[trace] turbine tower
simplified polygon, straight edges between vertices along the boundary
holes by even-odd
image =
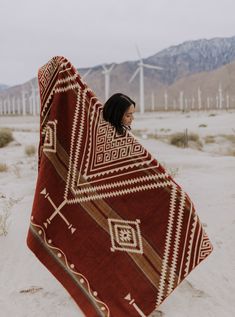
[[[139,50],[137,46],[136,46],[138,57],[139,55],[139,60],[138,67],[132,76],[129,81],[129,83],[132,82],[132,81],[139,72],[140,74],[140,112],[142,115],[145,111],[144,94],[144,67],[147,68],[161,70],[164,68],[157,66],[144,63]]]
[[[22,105],[22,113],[24,117],[26,114],[26,102],[25,93],[26,95],[25,89],[23,85],[21,85],[21,91]]]
[[[105,100],[107,100],[109,96],[110,80],[110,74],[114,66],[114,64],[111,65],[110,68],[107,68],[103,63],[102,68],[103,66],[103,70],[102,72],[105,76]]]
[[[36,96],[37,90],[35,86],[36,85],[33,85],[32,81],[30,81],[31,93],[31,114],[33,114],[35,116],[37,112],[36,105]]]

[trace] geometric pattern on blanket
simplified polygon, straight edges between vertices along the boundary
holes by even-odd
[[[124,136],[120,136],[112,125],[104,120],[102,114],[103,106],[93,92],[83,80],[75,68],[66,58],[56,56],[40,69],[38,75],[41,102],[40,123],[40,141],[38,151],[38,175],[27,242],[28,246],[38,258],[69,292],[86,316],[113,316],[117,317],[132,316],[149,316],[192,270],[212,252],[212,245],[195,211],[194,204],[188,195],[151,153],[144,148],[130,131],[126,131]]]

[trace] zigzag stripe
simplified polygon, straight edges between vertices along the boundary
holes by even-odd
[[[53,88],[50,93],[47,99],[44,104],[41,112],[41,116],[44,116],[44,114],[47,109],[51,99],[55,92],[54,88]]]
[[[155,184],[150,184],[138,186],[128,189],[119,190],[114,192],[103,193],[95,195],[82,197],[78,197],[73,199],[68,200],[68,204],[70,204],[87,201],[95,200],[104,198],[108,198],[113,197],[120,196],[136,192],[143,191],[150,189],[160,188],[163,187],[172,186],[172,181],[168,181],[164,182]]]
[[[178,281],[177,283],[179,284],[181,280],[181,275],[184,259],[185,252],[186,248],[186,246],[188,235],[190,222],[193,208],[192,202],[190,199],[190,210],[188,220],[186,232],[185,236],[184,240],[185,238],[183,250],[181,258],[181,262],[180,269],[178,277]]]
[[[197,254],[200,249],[200,246],[203,239],[202,232],[202,226],[200,222],[198,223],[199,227],[197,234],[196,243],[194,249],[194,256],[192,268],[194,268],[196,264]],[[199,242],[200,239],[200,244]],[[199,248],[198,246],[199,243]]]
[[[65,78],[61,79],[58,79],[57,81],[57,85],[69,82],[69,81],[73,81],[74,80],[78,77],[78,73],[76,73],[72,76],[69,76]]]
[[[198,220],[198,218],[196,214],[194,214],[192,227],[190,237],[189,245],[188,247],[186,265],[184,270],[185,274],[184,272],[184,276],[185,278],[188,274],[190,262],[192,247],[195,231]]]
[[[116,172],[128,170],[132,168],[146,165],[150,165],[150,164],[152,161],[152,159],[151,159],[147,161],[141,161],[138,163],[129,164],[128,166],[116,167],[112,169],[109,169],[109,170],[97,173],[87,176],[90,178],[94,178],[98,176],[103,176],[111,174],[114,172]],[[154,169],[157,167],[155,166],[154,167],[150,167]],[[86,168],[88,166],[87,164]],[[87,169],[86,172],[87,174]],[[86,173],[85,175],[87,175]]]
[[[81,107],[80,124],[80,128],[78,132],[77,140],[75,148],[76,150],[74,158],[73,172],[72,179],[72,184],[75,184],[76,170],[77,172],[76,168],[78,164],[78,161],[80,153],[82,139],[85,125],[85,113],[84,108],[85,110],[85,105],[87,90],[89,89],[85,89],[82,93],[82,97],[80,101],[80,95],[78,96],[77,107],[79,106]]]
[[[161,173],[163,174],[151,175],[145,176],[127,180],[123,181],[119,181],[114,183],[96,186],[91,187],[87,187],[83,189],[79,188],[78,194],[93,192],[94,191],[104,190],[119,187],[123,187],[130,184],[135,184],[141,182],[145,182],[150,180],[154,180],[166,178],[168,175],[165,173]],[[83,184],[79,184],[81,187]]]
[[[176,269],[177,262],[179,250],[180,240],[182,226],[184,211],[186,197],[185,192],[181,190],[181,197],[179,209],[178,214],[177,223],[176,234],[174,240],[174,245],[173,258],[171,267],[170,271],[170,275],[167,293],[168,296],[171,293],[174,288],[174,284]]]
[[[75,84],[71,84],[64,87],[56,88],[55,89],[55,93],[64,92],[69,91],[67,90],[72,90],[76,88],[78,88],[81,86],[77,83],[73,83]]]
[[[166,274],[168,265],[168,261],[171,243],[171,240],[173,228],[175,210],[176,206],[177,191],[177,187],[172,181],[172,188],[170,200],[170,207],[169,214],[167,231],[165,243],[165,247],[162,265],[161,274],[158,290],[158,293],[156,303],[156,308],[160,305],[163,299],[164,292],[165,286]]]
[[[72,168],[72,156],[74,144],[75,136],[77,126],[78,125],[73,123],[71,135],[70,153],[69,158],[69,164],[67,178],[65,191],[64,196],[64,198],[66,198],[68,194],[68,190],[70,178],[72,174],[71,172]],[[80,104],[80,97],[81,87],[78,87],[77,97],[77,101],[75,109],[74,120],[73,122],[77,122],[78,118],[79,109],[80,109],[78,105]]]

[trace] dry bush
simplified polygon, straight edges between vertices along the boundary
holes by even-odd
[[[187,147],[195,148],[201,150],[203,146],[198,134],[194,133],[190,133],[188,134],[180,132],[179,132],[171,135],[170,136],[170,144],[175,145],[175,146],[184,148]]]
[[[199,127],[207,127],[207,124],[200,124]]]
[[[168,128],[167,128],[161,128],[160,131],[163,132],[168,132],[172,130]]]
[[[175,133],[170,136],[170,144],[174,145],[178,147],[186,147],[186,140],[185,133],[184,133],[178,132],[180,133]]]
[[[216,114],[215,113],[211,113],[207,116],[216,116]]]
[[[8,170],[8,166],[4,163],[0,163],[0,172],[7,172]]]
[[[235,156],[235,149],[229,149],[226,154],[229,156]]]
[[[159,137],[159,135],[158,134],[153,132],[154,133],[148,133],[147,136],[148,139],[158,139]]]
[[[9,226],[8,217],[9,219],[10,213],[10,209],[11,207],[9,203],[7,203],[3,208],[2,212],[0,214],[0,236],[6,236],[8,232]]]
[[[25,154],[28,156],[34,156],[36,152],[36,147],[33,145],[27,145],[25,148]]]
[[[201,139],[199,139],[199,135],[195,133],[190,133],[188,136],[188,140],[190,141],[194,141],[197,142]]]
[[[209,135],[205,137],[205,143],[207,144],[211,143],[215,143],[215,136]]]
[[[9,230],[10,222],[9,218],[11,214],[11,210],[13,206],[19,202],[24,197],[15,199],[16,198],[11,198],[11,197],[7,199],[6,198],[4,195],[3,194],[1,198],[5,198],[2,202],[1,205],[2,205],[0,211],[0,236],[5,236],[7,235]]]
[[[0,128],[0,148],[5,146],[9,143],[14,140],[13,135],[11,129],[7,128]]]
[[[221,136],[228,141],[232,143],[235,143],[235,135],[231,134],[230,135],[222,134]]]

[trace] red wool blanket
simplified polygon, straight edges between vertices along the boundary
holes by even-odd
[[[105,316],[116,317],[130,317],[149,316],[194,268],[212,252],[212,246],[195,211],[194,205],[188,196],[159,163],[136,139],[129,130],[124,136],[118,135],[113,127],[102,119],[102,105],[68,60],[63,57],[54,57],[38,71],[41,103],[38,175],[27,242],[28,246],[45,266],[61,283],[67,290],[87,317]]]

